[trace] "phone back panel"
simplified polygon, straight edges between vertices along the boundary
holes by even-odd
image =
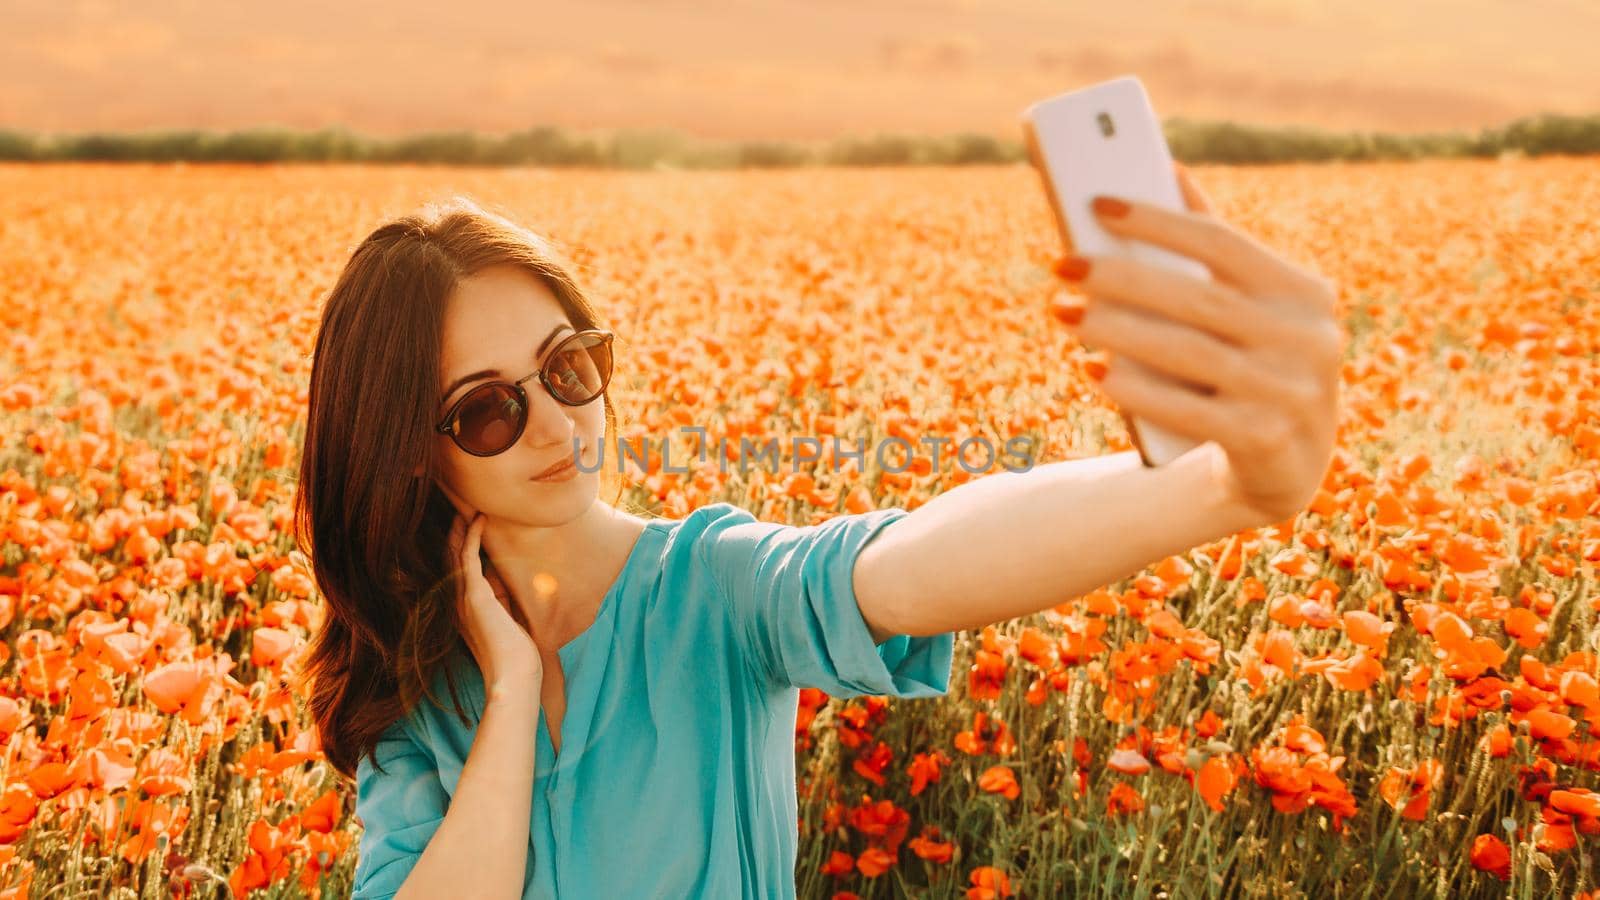
[[[1211,281],[1211,271],[1200,261],[1147,242],[1121,238],[1103,230],[1089,204],[1096,194],[1107,194],[1182,211],[1186,209],[1165,137],[1146,91],[1136,76],[1124,76],[1043,100],[1024,109],[1023,128],[1032,163],[1042,176],[1065,248],[1082,255],[1122,255],[1153,265],[1169,267],[1202,280]],[[1123,413],[1133,440],[1146,466],[1166,464],[1199,444],[1196,440]],[[1163,377],[1132,359],[1123,357],[1117,363]]]
[[[1200,262],[1147,243],[1120,238],[1103,230],[1089,205],[1095,194],[1109,194],[1183,211],[1185,205],[1162,129],[1142,84],[1135,76],[1124,76],[1034,103],[1024,111],[1024,125],[1035,166],[1047,181],[1064,245],[1079,254],[1126,254],[1142,261],[1166,265],[1209,281],[1209,270]]]

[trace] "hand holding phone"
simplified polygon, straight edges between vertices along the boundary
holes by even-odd
[[[1090,206],[1093,197],[1101,194],[1138,200],[1182,211],[1186,204],[1160,124],[1141,82],[1135,76],[1125,76],[1036,102],[1023,111],[1022,124],[1031,162],[1041,176],[1064,246],[1074,254],[1125,255],[1139,261],[1168,267],[1210,281],[1210,270],[1202,262],[1148,243],[1120,238],[1104,230]],[[1199,445],[1198,441],[1120,412],[1146,467],[1161,466]],[[1133,359],[1119,357],[1116,365],[1148,369]]]
[[[1195,449],[1221,449],[1208,460],[1211,482],[1222,487],[1230,528],[1238,522],[1276,523],[1301,511],[1321,487],[1338,433],[1342,371],[1347,349],[1335,282],[1216,217],[1193,182],[1175,168],[1142,88],[1131,78],[1122,78],[1030,106],[1025,124],[1033,159],[1045,182],[1065,244],[1088,265],[1056,273],[1081,282],[1090,301],[1078,333],[1106,344],[1116,355],[1105,386],[1124,411],[1145,466],[1160,466]],[[1098,194],[1119,202],[1098,211],[1089,205]]]

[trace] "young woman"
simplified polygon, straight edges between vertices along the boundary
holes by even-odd
[[[615,473],[615,416],[607,396],[616,339],[544,240],[464,199],[383,224],[358,246],[328,298],[317,335],[297,500],[297,536],[311,560],[327,611],[305,674],[321,746],[334,768],[357,781],[357,813],[364,826],[353,897],[503,897],[793,897],[798,833],[793,734],[800,686],[837,696],[935,697],[948,691],[955,632],[1032,614],[1209,540],[1292,516],[1314,495],[1332,453],[1342,341],[1331,286],[1219,221],[1180,167],[1189,212],[1127,203],[1104,211],[1108,229],[1200,258],[1217,276],[1209,283],[1112,257],[1057,268],[1093,300],[1078,330],[1095,345],[1147,364],[1150,376],[1112,367],[1104,389],[1126,411],[1209,442],[1164,467],[1145,468],[1133,452],[993,474],[946,492],[911,511],[893,507],[800,527],[762,521],[730,503],[709,504],[679,519],[641,518],[600,499],[601,480]]]

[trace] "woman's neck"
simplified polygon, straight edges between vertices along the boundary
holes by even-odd
[[[491,532],[495,523],[485,524],[484,543],[498,572],[541,648],[552,651],[591,625],[603,599],[618,578],[647,520],[618,510],[597,498],[579,517],[557,526],[527,527],[510,531],[503,528]],[[539,590],[539,585],[554,588],[549,594]],[[551,578],[534,580],[541,572]]]

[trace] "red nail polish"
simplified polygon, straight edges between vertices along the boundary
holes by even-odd
[[[1057,304],[1051,307],[1051,312],[1060,320],[1069,325],[1076,325],[1080,323],[1086,310],[1082,304],[1076,305]]]
[[[1088,260],[1075,255],[1069,255],[1057,261],[1054,265],[1054,272],[1061,278],[1073,281],[1081,281],[1088,273],[1090,265]]]
[[[1130,211],[1130,205],[1114,197],[1099,195],[1094,198],[1091,204],[1094,211],[1100,215],[1113,218],[1119,218],[1125,216]]]

